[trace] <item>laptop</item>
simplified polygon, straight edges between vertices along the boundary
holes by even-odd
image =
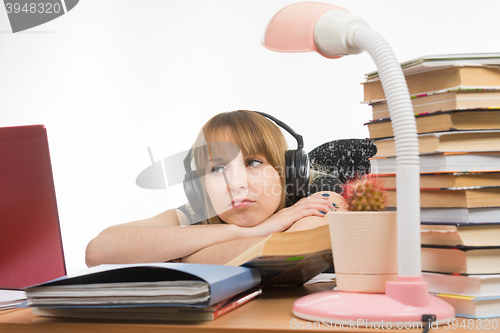
[[[44,125],[25,126],[0,128],[0,289],[20,289],[33,285],[45,282],[66,275],[65,263],[52,173],[46,129]]]

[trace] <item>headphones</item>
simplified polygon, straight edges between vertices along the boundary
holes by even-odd
[[[284,129],[296,139],[297,143],[297,149],[293,150],[288,150],[285,154],[285,164],[286,184],[285,188],[286,194],[286,207],[291,206],[302,198],[309,196],[309,178],[310,164],[308,156],[303,147],[303,138],[287,125],[269,114],[257,111],[253,111],[271,120],[277,125]],[[201,220],[208,220],[208,214],[206,208],[205,198],[203,188],[197,172],[191,168],[191,161],[193,157],[193,148],[191,148],[183,162],[186,173],[183,183],[185,193],[191,207]]]

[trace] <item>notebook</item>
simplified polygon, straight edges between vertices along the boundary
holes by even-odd
[[[65,265],[59,221],[51,166],[45,125],[31,125],[25,126],[0,128],[0,289],[19,289],[51,280],[66,275]]]

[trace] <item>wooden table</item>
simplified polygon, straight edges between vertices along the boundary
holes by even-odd
[[[213,332],[257,332],[261,333],[270,332],[282,332],[314,330],[319,331],[342,331],[330,325],[318,325],[295,317],[292,313],[292,304],[294,300],[309,293],[328,290],[332,290],[332,285],[328,283],[320,283],[303,287],[285,288],[270,288],[264,289],[263,295],[213,321],[203,322],[152,322],[97,320],[67,319],[34,316],[30,309],[13,309],[0,311],[0,332],[11,333],[15,332],[80,333],[91,333],[114,332],[124,333],[141,332]],[[438,329],[433,329],[429,332],[499,332],[500,328],[486,330],[480,329],[474,324],[475,329],[471,329],[460,327],[460,323],[467,323],[467,319],[457,318],[458,326],[455,330],[450,326],[447,330],[443,325]],[[362,329],[347,329],[343,331],[365,332],[397,332],[402,330]],[[410,329],[403,332],[422,332],[422,329]]]

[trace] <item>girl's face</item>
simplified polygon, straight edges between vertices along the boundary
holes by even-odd
[[[274,213],[280,204],[282,190],[279,173],[262,155],[250,156],[243,156],[241,150],[235,158],[230,160],[218,159],[209,161],[207,173],[205,177],[205,186],[213,207],[218,216],[225,222],[243,227],[251,227],[260,224]]]

